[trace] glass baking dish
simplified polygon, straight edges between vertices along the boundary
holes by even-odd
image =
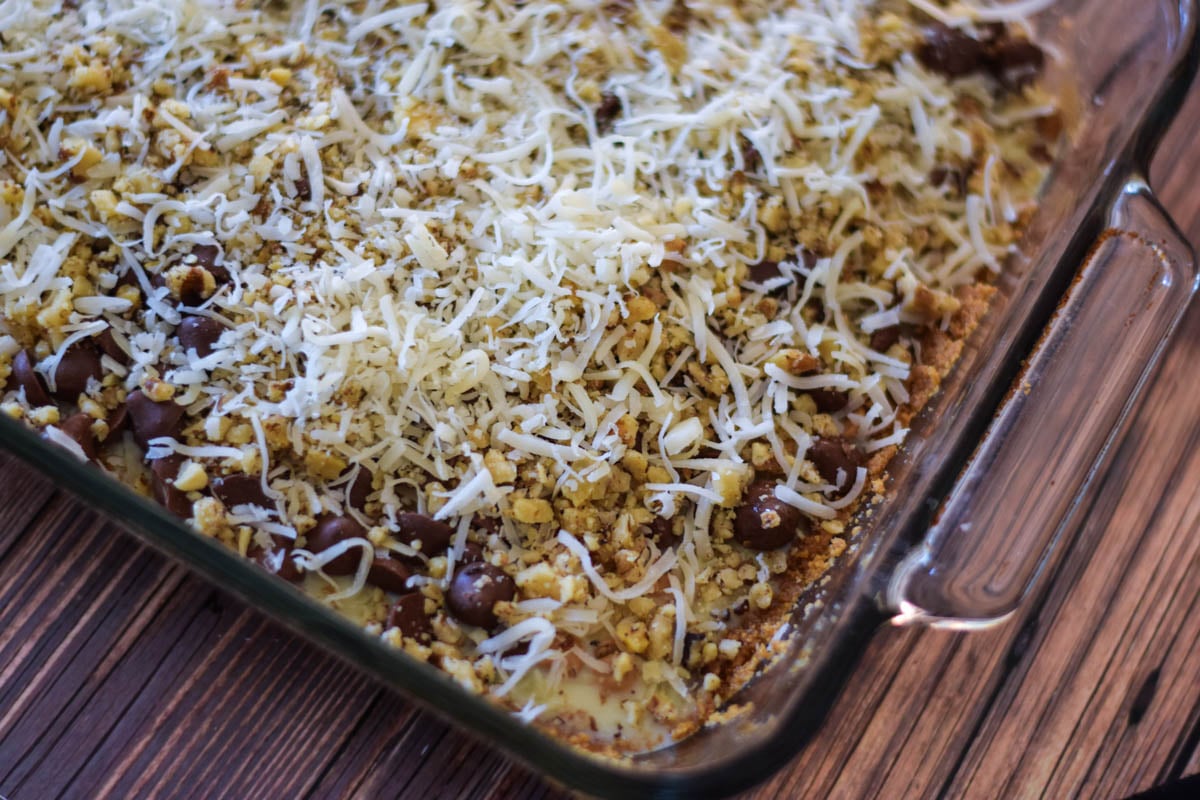
[[[603,759],[574,750],[458,686],[442,673],[401,653],[211,540],[197,535],[165,510],[6,418],[0,417],[0,444],[146,540],[327,649],[558,781],[594,796],[723,796],[761,781],[811,741],[874,630],[884,624],[922,624],[967,629],[993,625],[1009,617],[1071,529],[1072,512],[1134,406],[1135,398],[1197,288],[1193,251],[1155,199],[1144,178],[1153,150],[1191,83],[1197,63],[1195,0],[1061,0],[1036,19],[1039,39],[1053,56],[1046,74],[1068,109],[1062,152],[1011,270],[1004,274],[994,306],[936,397],[916,420],[905,450],[891,465],[887,499],[864,512],[849,549],[822,584],[800,599],[790,622],[789,651],[734,698],[742,713],[668,748],[622,760]]]

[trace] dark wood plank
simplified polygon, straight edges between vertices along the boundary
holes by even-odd
[[[1181,743],[1180,751],[1172,777],[1200,774],[1200,723],[1196,723],[1191,733],[1185,742]],[[1196,709],[1196,715],[1200,717],[1200,709]]]
[[[35,518],[54,494],[54,490],[36,475],[18,466],[13,457],[0,453],[0,474],[5,478],[0,484],[0,518],[3,522],[0,526],[0,559],[4,558],[7,551],[15,542],[17,538]]]
[[[62,502],[44,522],[56,536],[24,535],[0,565],[0,710],[0,784],[9,797],[96,796],[98,786],[117,796],[156,794],[209,796],[218,783],[234,796],[300,795],[317,777],[306,770],[313,753],[336,753],[366,706],[382,691],[347,666],[328,658],[144,548],[72,503]],[[248,728],[247,719],[263,722]]]

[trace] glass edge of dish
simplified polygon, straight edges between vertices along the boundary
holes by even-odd
[[[748,750],[696,771],[652,773],[635,767],[636,759],[600,757],[561,743],[532,725],[521,723],[507,710],[456,685],[449,677],[368,635],[357,626],[218,543],[199,534],[147,498],[138,495],[115,478],[43,440],[16,421],[0,416],[0,447],[44,474],[53,484],[79,498],[159,552],[169,556],[318,646],[484,741],[497,746],[528,767],[560,783],[591,794],[633,797],[670,795],[717,796],[749,788],[767,778],[809,742],[875,630],[889,618],[868,590],[870,574],[851,577],[846,584],[851,591],[826,651],[812,661],[805,693],[819,687],[827,690],[814,705],[793,702],[774,730]],[[1094,239],[1103,229],[1099,212],[1113,204],[1129,172],[1146,171],[1160,140],[1187,95],[1200,62],[1200,39],[1197,35],[1200,0],[1178,0],[1181,28],[1177,49],[1152,100],[1124,144],[1106,164],[1109,178],[1100,189],[1078,236]],[[864,572],[878,572],[882,560],[872,557]]]

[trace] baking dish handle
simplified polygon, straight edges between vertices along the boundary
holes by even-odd
[[[954,629],[975,629],[1001,622],[1016,610],[1068,530],[1075,510],[1118,435],[1136,399],[1196,289],[1195,253],[1139,174],[1126,182],[1109,212],[1108,228],[1093,248],[1068,295],[991,424],[988,433],[941,506],[921,545],[902,559],[891,573],[882,599],[895,624],[921,624]]]

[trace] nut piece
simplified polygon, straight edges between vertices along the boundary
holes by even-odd
[[[820,362],[818,358],[808,353],[795,349],[785,349],[770,358],[768,363],[773,364],[788,373],[794,375],[802,375],[814,371],[820,367]]]
[[[528,524],[540,524],[554,521],[554,511],[550,503],[546,499],[518,498],[513,503],[513,516],[517,521]]]
[[[175,488],[183,492],[200,491],[208,486],[208,478],[204,466],[194,461],[189,460],[181,467],[178,475],[174,481]]]
[[[714,475],[714,488],[721,497],[720,506],[726,508],[733,508],[741,496],[744,488],[750,477],[750,467],[745,464],[737,464],[732,462],[718,467]]]
[[[642,621],[633,617],[625,617],[616,624],[616,635],[618,640],[627,652],[637,654],[643,653],[650,647],[650,641],[646,624]]]
[[[651,299],[641,295],[635,295],[627,300],[628,322],[633,323],[647,321],[653,318],[658,311],[657,307]]]
[[[518,472],[515,464],[508,460],[500,450],[490,449],[485,453],[484,462],[486,467],[490,473],[494,483],[499,485],[510,484],[516,480]]]

